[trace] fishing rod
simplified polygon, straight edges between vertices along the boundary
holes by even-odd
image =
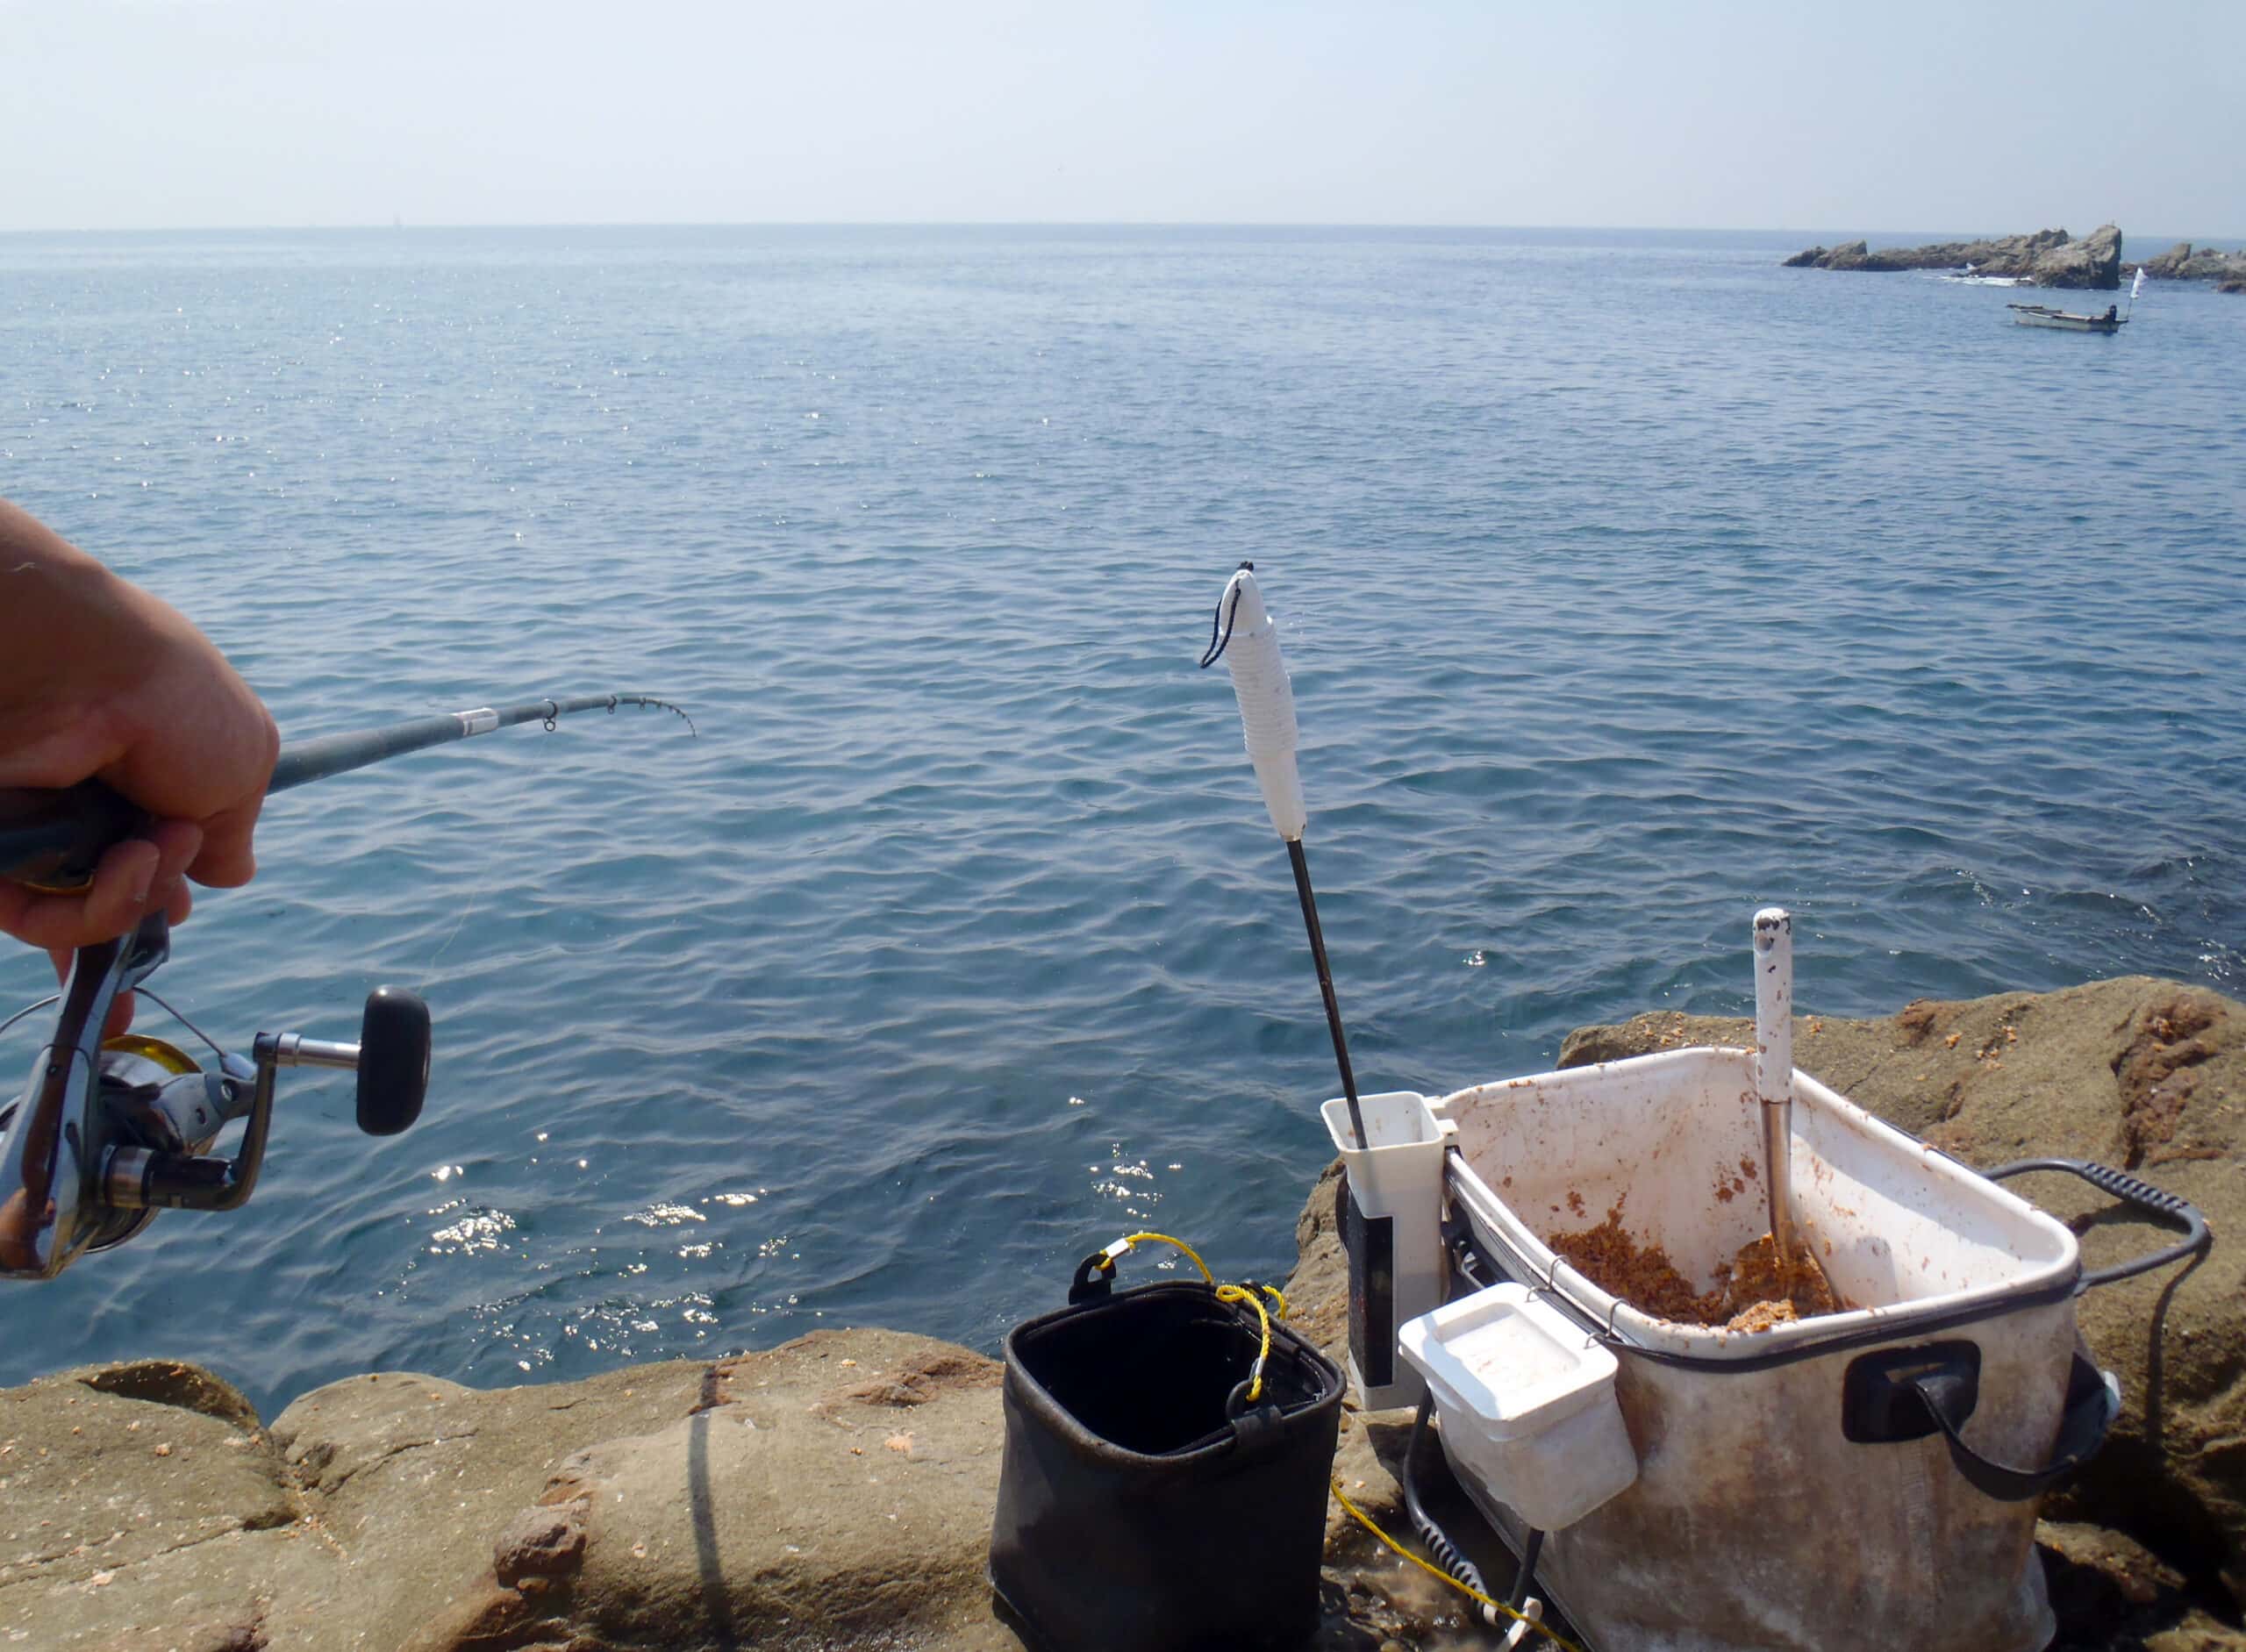
[[[430,1010],[416,993],[380,986],[367,998],[357,1044],[314,1039],[292,1033],[255,1034],[247,1056],[227,1051],[145,986],[170,954],[168,921],[161,912],[146,917],[132,934],[77,948],[61,990],[0,1023],[0,1032],[57,1003],[57,1020],[16,1104],[0,1109],[0,1277],[52,1280],[83,1253],[114,1248],[139,1234],[161,1209],[232,1211],[247,1203],[261,1169],[280,1068],[312,1067],[355,1072],[357,1125],[370,1136],[398,1134],[418,1120],[426,1096],[432,1049]],[[52,893],[83,890],[106,849],[147,829],[147,815],[101,782],[58,790],[0,789],[0,875]],[[669,711],[694,726],[681,707],[643,695],[610,695],[540,699],[501,710],[485,707],[283,745],[268,790],[280,791],[418,750],[537,719],[550,732],[568,714],[626,704]],[[210,1070],[173,1043],[144,1035],[104,1036],[120,997],[139,990],[168,1011],[216,1055]],[[220,1132],[239,1119],[245,1126],[231,1156],[212,1153]]]
[[[51,893],[76,893],[87,887],[104,852],[147,827],[145,812],[98,780],[89,780],[63,790],[0,789],[0,876]],[[694,728],[690,717],[676,704],[646,696],[606,694],[532,701],[499,710],[486,707],[417,719],[371,730],[301,740],[283,745],[266,791],[269,795],[425,748],[536,720],[552,733],[561,718],[576,712],[627,705],[668,710]]]
[[[1209,647],[1199,664],[1204,670],[1221,656],[1227,662],[1240,709],[1246,747],[1272,823],[1286,844],[1354,1135],[1359,1148],[1370,1147],[1302,842],[1308,819],[1296,756],[1298,735],[1290,681],[1282,657],[1276,626],[1262,599],[1252,561],[1242,561],[1220,596]]]

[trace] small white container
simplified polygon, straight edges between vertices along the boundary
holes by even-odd
[[[1552,1532],[1571,1525],[1634,1484],[1639,1466],[1614,1391],[1618,1361],[1560,1313],[1518,1284],[1501,1284],[1416,1318],[1402,1327],[1398,1341],[1405,1358],[1422,1374],[1434,1398],[1445,1453],[1464,1485],[1485,1490],[1534,1527]]]

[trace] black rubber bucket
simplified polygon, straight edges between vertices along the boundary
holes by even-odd
[[[1224,1303],[1203,1283],[1165,1283],[1112,1292],[1086,1262],[1069,1307],[1017,1326],[1005,1342],[1005,1451],[990,1559],[991,1581],[1003,1607],[1038,1652],[1277,1652],[1305,1641],[1315,1628],[1326,1509],[1344,1379],[1333,1362],[1275,1321],[1261,1399],[1243,1402],[1262,1334],[1254,1311]]]

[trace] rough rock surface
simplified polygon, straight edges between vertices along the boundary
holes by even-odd
[[[2137,266],[2151,279],[2184,279],[2183,271],[2193,256],[2193,246],[2188,241],[2178,241],[2164,253]]]
[[[2106,224],[2082,238],[2042,253],[2035,259],[2027,272],[2038,286],[2056,289],[2112,290],[2119,288],[2122,235],[2116,226]]]
[[[484,1391],[397,1372],[352,1378],[306,1394],[267,1427],[228,1385],[195,1367],[159,1361],[73,1371],[0,1392],[0,1647],[70,1652],[638,1652],[638,1648],[923,1648],[926,1652],[1020,1652],[991,1610],[983,1568],[1002,1445],[997,1364],[957,1347],[897,1333],[822,1332],[761,1354],[627,1369],[578,1383]],[[2038,1152],[2103,1156],[2199,1202],[2228,1242],[2246,1214],[2246,1174],[2238,1156],[2246,1009],[2208,991],[2138,978],[2045,995],[1915,1005],[1881,1021],[1799,1020],[1797,1060],[1877,1111],[1979,1163]],[[2246,1652],[2221,1570],[2237,1585],[2246,1372],[2241,1252],[2223,1243],[2194,1275],[2130,1280],[2083,1298],[2084,1327],[2102,1362],[2122,1371],[2130,1406],[2114,1446],[2038,1533],[2063,1631],[2054,1652]],[[1332,1504],[1317,1652],[1435,1652],[1492,1644],[1449,1591],[1383,1548]],[[1331,1169],[1298,1221],[1294,1325],[1337,1355],[1346,1343],[1346,1267],[1334,1231]],[[1336,1472],[1353,1499],[1393,1532],[1403,1525],[1396,1480],[1409,1413],[1344,1412]],[[1571,1035],[1563,1062],[1744,1036],[1747,1024],[1659,1015]],[[2075,1182],[2044,1176],[2023,1189],[2081,1230],[2092,1262],[2135,1253],[2148,1230],[2099,1219],[2106,1202]],[[1494,1584],[1509,1583],[1513,1564],[1436,1465],[1430,1499]]]
[[[2178,242],[2167,251],[2139,266],[2149,278],[2158,280],[2206,280],[2222,283],[2246,281],[2246,250],[2226,254],[2212,247],[2194,248],[2191,242]],[[2218,285],[2221,291],[2232,290],[2226,285]]]
[[[197,1368],[170,1364],[74,1371],[0,1393],[0,1644],[65,1652],[169,1647],[315,1652],[502,1652],[503,1648],[931,1647],[955,1652],[1011,1652],[1019,1643],[992,1620],[981,1573],[999,1458],[997,1364],[954,1346],[896,1333],[825,1333],[714,1365],[683,1362],[626,1370],[569,1384],[484,1391],[395,1372],[348,1379],[304,1395],[266,1430],[233,1391]]]
[[[1783,261],[1784,267],[1876,272],[1958,268],[1971,263],[1980,275],[2028,277],[2042,287],[2112,290],[2119,285],[2121,234],[2109,224],[2077,240],[2060,229],[1972,241],[1938,243],[1914,247],[1872,250],[1862,240],[1830,248],[1814,247]]]
[[[2187,1276],[2177,1266],[2093,1290],[2078,1300],[2079,1322],[2099,1363],[2120,1375],[2125,1406],[2111,1440],[2058,1508],[2130,1533],[2192,1578],[2219,1577],[2246,1603],[2246,1007],[2208,990],[2131,976],[2043,995],[2010,994],[1960,1003],[1921,1002],[1881,1020],[1797,1018],[1795,1062],[1868,1109],[1978,1168],[2051,1155],[2105,1162],[2194,1203],[2217,1234],[2214,1251]],[[2171,1238],[2071,1176],[2036,1174],[2014,1184],[2080,1234],[2087,1268],[2147,1253]],[[1570,1066],[1684,1045],[1752,1043],[1749,1021],[1658,1013],[1570,1034],[1560,1060]]]

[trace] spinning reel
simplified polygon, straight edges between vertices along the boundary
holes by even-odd
[[[367,999],[358,1044],[313,1040],[294,1033],[257,1033],[248,1058],[218,1049],[210,1071],[170,1042],[136,1034],[102,1037],[118,996],[139,987],[168,956],[168,922],[156,913],[127,937],[80,948],[61,993],[54,1034],[39,1053],[19,1100],[0,1110],[0,1277],[51,1280],[85,1252],[111,1248],[139,1234],[163,1209],[225,1211],[240,1208],[254,1191],[267,1143],[279,1068],[311,1067],[356,1071],[358,1126],[368,1135],[397,1135],[419,1117],[426,1091],[432,1041],[429,1009],[414,993],[379,987]],[[231,1157],[211,1153],[220,1132],[237,1119],[247,1122]]]
[[[251,1197],[262,1163],[279,1068],[315,1066],[357,1072],[357,1123],[368,1135],[398,1134],[419,1117],[426,1090],[431,1048],[430,1012],[415,994],[383,987],[368,998],[359,1044],[311,1040],[294,1033],[258,1033],[248,1058],[225,1052],[174,1012],[218,1057],[209,1072],[174,1045],[144,1036],[103,1037],[118,996],[136,990],[168,956],[168,923],[158,913],[127,937],[80,948],[61,992],[23,1013],[61,1004],[55,1027],[16,1105],[0,1108],[0,1277],[51,1280],[86,1251],[110,1248],[138,1235],[161,1209],[236,1210]],[[0,790],[0,876],[62,894],[86,888],[104,850],[139,829],[140,811],[97,779],[58,791]],[[593,694],[434,715],[376,728],[283,744],[266,789],[272,794],[412,752],[535,721],[551,732],[564,715],[628,705],[669,712],[694,727],[683,708],[646,695]],[[231,1158],[211,1154],[219,1133],[237,1119],[246,1124]]]

